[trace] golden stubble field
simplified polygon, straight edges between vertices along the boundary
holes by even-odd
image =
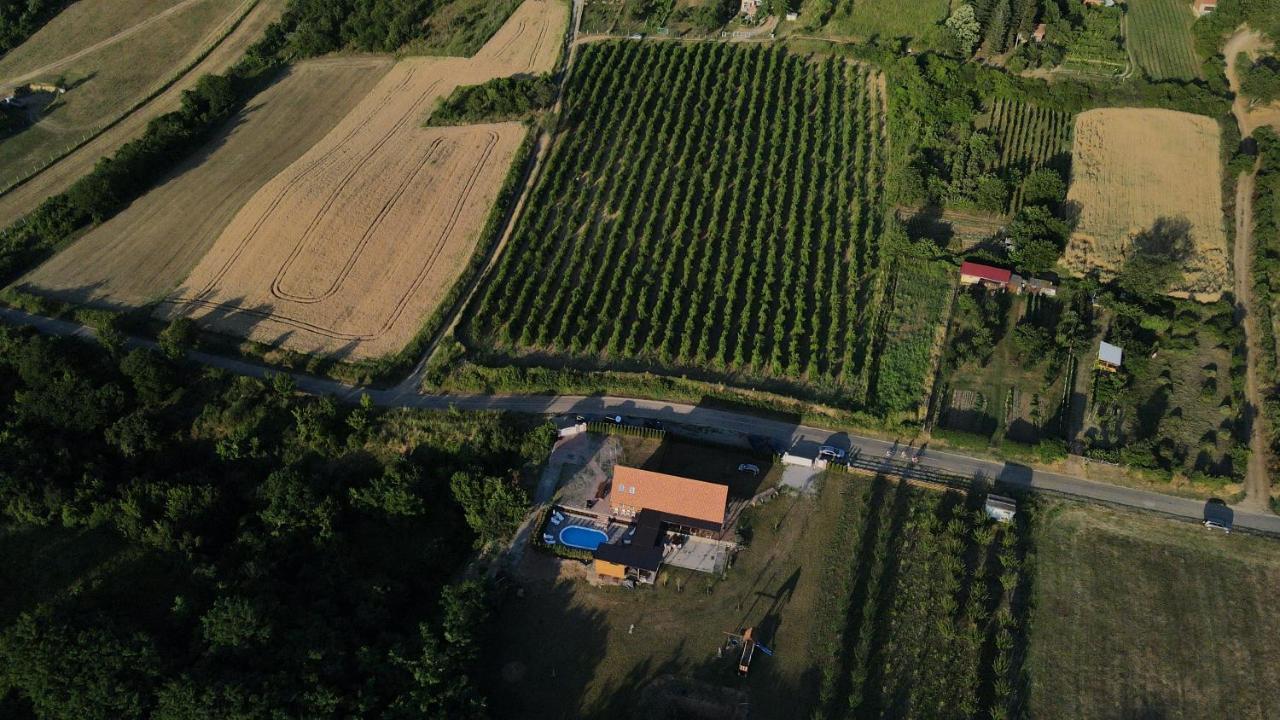
[[[1167,110],[1122,108],[1094,110],[1077,115],[1071,184],[1067,199],[1079,211],[1079,223],[1066,248],[1063,263],[1074,272],[1082,274],[1097,268],[1107,278],[1120,269],[1136,235],[1151,228],[1159,218],[1188,221],[1195,252],[1186,265],[1184,284],[1172,294],[1215,300],[1230,283],[1228,254],[1221,200],[1220,128],[1208,117]]]
[[[15,283],[18,289],[76,303],[121,308],[135,308],[165,297],[190,273],[232,219],[259,188],[315,145],[353,109],[394,63],[384,57],[340,57],[307,61],[296,65],[261,94],[206,147],[150,192]]]
[[[348,116],[309,151],[258,190],[220,234],[209,253],[158,310],[164,316],[186,315],[213,329],[292,350],[363,359],[395,352],[406,345],[450,288],[473,253],[502,182],[527,130],[519,122],[425,129],[422,121],[438,99],[460,86],[518,73],[551,70],[560,50],[568,9],[555,0],[527,0],[474,58],[414,58],[399,61]]]

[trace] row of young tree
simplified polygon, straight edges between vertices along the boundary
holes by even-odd
[[[157,718],[390,717],[476,718],[485,715],[475,667],[495,589],[483,580],[457,580],[474,547],[508,537],[527,512],[528,501],[515,479],[524,466],[541,461],[555,434],[551,427],[503,415],[378,410],[366,402],[354,407],[296,393],[287,376],[258,380],[193,368],[177,360],[191,329],[179,323],[165,333],[161,350],[97,346],[0,327],[0,413],[6,452],[0,455],[0,539],[38,533],[63,548],[47,558],[52,565],[71,564],[89,547],[115,548],[93,585],[34,595],[0,619],[0,716],[8,718]],[[3,575],[19,584],[49,581],[15,574],[22,568],[60,578],[66,573],[6,556]]]
[[[1280,136],[1265,126],[1254,131],[1253,137],[1257,144],[1258,164],[1253,202],[1253,287],[1257,317],[1255,321],[1261,352],[1258,363],[1264,385],[1264,412],[1270,433],[1269,441],[1274,457],[1280,456],[1280,346],[1275,331],[1275,318],[1280,312]]]
[[[781,378],[843,386],[860,403],[870,385],[865,345],[883,288],[883,102],[872,74],[841,62],[810,63],[777,49],[608,43],[586,47],[566,94],[561,135],[504,256],[468,314],[469,336],[501,352],[544,350],[594,362],[639,363],[658,368],[699,368],[747,378]]]
[[[861,525],[852,556],[845,545],[828,559],[834,581],[824,589],[833,598],[826,603],[844,623],[832,636],[832,660],[824,665],[815,720],[866,717],[1001,718],[1022,716],[1027,698],[1025,667],[1030,601],[1030,508],[1020,507],[1016,526],[994,524],[982,511],[980,494],[937,493],[878,478],[863,490],[862,516],[841,520]]]

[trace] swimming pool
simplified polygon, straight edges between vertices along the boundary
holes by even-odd
[[[607,541],[608,537],[603,531],[589,527],[574,525],[563,528],[560,532],[559,537],[561,543],[569,547],[593,551],[601,544]]]

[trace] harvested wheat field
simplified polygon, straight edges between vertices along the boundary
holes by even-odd
[[[255,5],[254,0],[184,0],[180,2],[140,3],[156,12],[139,20],[129,8],[129,26],[94,42],[103,32],[83,31],[62,13],[21,46],[0,60],[0,81],[6,84],[55,83],[67,91],[48,98],[49,104],[34,115],[34,123],[0,143],[0,188],[6,188],[47,166],[51,161],[96,134],[170,83],[222,41]],[[112,0],[91,0],[86,7],[129,6]],[[67,12],[77,9],[82,3],[75,3]]]
[[[567,11],[559,2],[528,0],[474,58],[417,58],[400,61],[329,136],[263,187],[245,205],[190,276],[159,311],[164,315],[185,314],[214,329],[302,352],[320,352],[348,359],[370,358],[400,350],[446,294],[472,255],[502,182],[527,131],[519,122],[447,128],[423,128],[422,122],[437,100],[458,86],[522,72],[550,70],[558,54]]]
[[[1173,294],[1215,300],[1229,284],[1228,254],[1221,203],[1220,128],[1211,118],[1182,112],[1150,109],[1099,109],[1077,115],[1071,184],[1067,200],[1078,208],[1079,223],[1067,246],[1063,262],[1074,272],[1082,274],[1096,268],[1109,277],[1120,269],[1136,235],[1152,228],[1160,219],[1187,223],[1194,250],[1187,264],[1183,286]]]
[[[77,303],[130,308],[164,298],[189,274],[234,217],[257,190],[310,149],[353,109],[394,63],[383,57],[345,57],[302,62],[262,93],[205,148],[154,189],[16,283],[17,288]]]
[[[281,16],[287,0],[261,0],[208,55],[163,92],[70,154],[26,179],[20,184],[0,194],[0,218],[17,218],[29,212],[46,198],[63,191],[76,180],[90,172],[98,159],[113,154],[125,143],[141,135],[152,118],[180,108],[182,91],[193,87],[202,75],[223,73],[243,56],[246,49],[260,38],[266,27]]]

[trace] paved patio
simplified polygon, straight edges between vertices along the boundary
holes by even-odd
[[[728,547],[720,542],[698,537],[688,537],[684,545],[665,558],[664,563],[668,565],[706,573],[718,573],[724,568],[728,555]]]

